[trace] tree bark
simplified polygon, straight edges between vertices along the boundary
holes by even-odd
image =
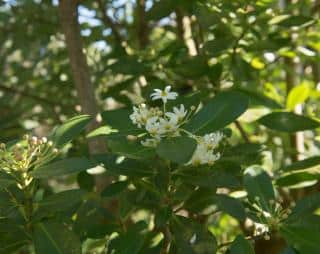
[[[65,38],[66,45],[68,50],[72,73],[73,78],[78,96],[80,105],[83,113],[93,116],[95,118],[88,127],[86,132],[89,132],[99,126],[99,124],[97,120],[98,110],[94,92],[94,88],[90,78],[89,69],[85,55],[83,51],[83,46],[78,19],[78,8],[79,0],[60,0],[59,5],[59,11],[60,21]],[[90,154],[96,154],[106,152],[106,143],[101,139],[96,138],[88,141],[89,150]],[[103,178],[99,176],[96,180],[98,191],[107,184]]]

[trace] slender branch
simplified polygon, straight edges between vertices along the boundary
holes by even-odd
[[[12,87],[8,87],[4,85],[0,84],[0,90],[5,91],[5,92],[15,94],[32,99],[46,104],[52,106],[61,105],[61,103],[57,103],[53,101],[49,100],[46,98],[38,96],[22,90],[16,89]]]
[[[138,0],[136,1],[137,5],[137,10],[138,22],[137,27],[138,37],[140,49],[145,49],[149,42],[149,35],[148,37],[149,30],[148,23],[146,17],[146,5],[145,0]]]
[[[245,141],[246,143],[250,143],[250,141],[249,137],[245,131],[241,124],[237,119],[235,122],[235,125],[237,129],[238,129],[242,137]]]
[[[107,15],[107,11],[102,1],[103,0],[97,0],[98,6],[102,15],[102,20],[105,25],[106,26],[110,27],[110,28],[112,31],[112,33],[117,43],[121,46],[123,40],[117,26],[118,26],[112,19],[112,18]]]

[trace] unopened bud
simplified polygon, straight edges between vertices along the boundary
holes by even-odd
[[[270,236],[267,234],[265,235],[264,236],[264,240],[269,241],[270,240]]]
[[[7,146],[3,143],[0,144],[0,149],[5,149],[6,147]]]
[[[197,108],[193,105],[191,107],[192,112],[193,111]]]
[[[57,154],[59,151],[57,148],[54,148],[53,151],[53,153]]]
[[[49,141],[48,144],[49,147],[52,147],[53,146],[53,142],[51,141]]]
[[[25,134],[23,137],[23,139],[27,140],[31,137],[27,134]]]
[[[48,141],[49,140],[45,137],[41,137],[43,138],[41,139],[43,143],[47,143]]]
[[[34,136],[31,138],[32,144],[36,145],[38,141],[38,138],[35,136]]]

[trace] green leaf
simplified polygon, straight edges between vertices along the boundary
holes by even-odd
[[[289,110],[293,110],[295,107],[295,106],[304,102],[308,99],[310,92],[309,86],[305,84],[300,84],[302,85],[297,86],[290,90],[287,100],[286,108]]]
[[[9,174],[4,171],[3,172],[0,168],[0,189],[5,188],[6,188],[11,185],[15,183],[16,182],[14,178]]]
[[[112,153],[124,156],[129,158],[136,159],[144,160],[155,156],[155,153],[154,148],[146,147],[142,146],[140,142],[136,140],[133,141],[129,140],[125,137],[109,137],[108,140],[108,146]]]
[[[249,102],[248,97],[238,92],[234,91],[228,91],[226,92],[222,92],[217,95],[213,98],[186,124],[185,128],[189,131],[193,133],[199,134],[203,134],[218,130],[226,126],[236,120],[240,115],[246,111]]]
[[[99,239],[104,238],[108,234],[119,231],[119,228],[116,220],[103,205],[102,200],[95,197],[91,197],[81,204],[80,208],[76,212],[74,227],[75,232],[80,235],[82,239],[88,238]]]
[[[175,1],[167,0],[161,0],[163,1],[154,2],[153,6],[152,7],[147,13],[147,18],[150,20],[156,21],[169,15],[170,15],[170,13],[174,11],[174,9],[177,4]]]
[[[246,169],[243,181],[244,181],[244,186],[248,194],[248,197],[250,201],[255,203],[259,205],[263,209],[267,211],[269,211],[270,205],[270,200],[275,200],[275,195],[271,179],[269,175],[265,172],[264,173],[263,169],[258,166],[253,166]]]
[[[138,222],[138,223],[131,226],[128,231],[111,240],[111,241],[108,247],[108,253],[127,254],[138,254],[142,248],[146,237],[145,233],[147,226],[144,222]]]
[[[227,37],[217,38],[213,40],[207,41],[204,45],[204,50],[211,56],[217,56],[221,55],[221,54],[232,46],[234,42],[234,38],[230,36]]]
[[[245,239],[242,235],[238,235],[230,247],[230,254],[253,254],[255,253],[252,246],[249,242],[249,241]]]
[[[188,162],[191,158],[196,148],[197,144],[197,142],[193,139],[189,137],[188,137],[180,136],[182,137],[178,137],[168,138],[166,139],[161,141],[156,150],[157,154],[161,157],[176,163],[183,164]]]
[[[258,122],[263,125],[269,128],[277,131],[288,132],[294,132],[312,129],[318,128],[320,126],[320,122],[316,120],[300,115],[288,112],[275,112],[266,115],[259,119]]]
[[[126,189],[129,183],[128,181],[118,181],[120,182],[115,182],[105,187],[103,191],[101,192],[101,196],[104,197],[112,197],[117,195]]]
[[[314,193],[299,200],[296,204],[291,213],[287,219],[287,221],[295,221],[295,220],[303,218],[305,216],[312,214],[316,209],[320,208],[320,193]]]
[[[185,207],[189,210],[195,213],[198,213],[203,211],[211,206],[215,206],[218,209],[228,214],[241,221],[243,221],[246,217],[245,211],[244,207],[240,201],[227,195],[221,194],[215,194],[216,190],[214,189],[208,190],[199,188],[198,190],[194,191],[187,201],[185,203]]]
[[[71,231],[67,229],[64,225],[53,222],[45,222],[34,225],[33,237],[36,254],[81,254],[81,245],[79,240],[77,236]]]
[[[170,225],[177,251],[174,253],[181,254],[201,254],[216,253],[217,249],[217,245],[215,237],[202,225],[188,218],[180,216],[174,216],[171,221]]]
[[[117,133],[118,131],[108,126],[103,126],[101,127],[100,127],[94,130],[87,135],[87,138],[91,138],[101,136],[105,136],[109,135],[113,133]]]
[[[129,117],[133,110],[128,108],[121,108],[116,110],[106,111],[102,112],[101,115],[104,123],[111,127],[111,128],[119,131],[119,133],[111,134],[116,136],[121,135],[127,135],[131,134],[133,135],[141,133],[142,131],[132,123]]]
[[[84,157],[78,158],[74,157],[76,158],[69,158],[54,162],[40,167],[31,172],[31,175],[36,178],[44,178],[53,177],[71,174],[77,173],[94,167],[96,166],[96,164]]]
[[[54,194],[42,200],[38,203],[38,209],[50,212],[55,212],[60,211],[67,210],[71,208],[80,203],[83,199],[86,192],[82,190],[78,189],[73,189],[75,190],[69,190]]]
[[[76,116],[68,120],[60,126],[54,131],[52,139],[53,139],[56,147],[62,147],[69,142],[75,137],[80,134],[91,120],[91,117],[88,115],[79,115],[81,116]]]
[[[314,21],[311,17],[299,15],[280,15],[271,19],[269,22],[270,25],[278,25],[286,28],[291,27],[296,27],[305,26],[310,24],[314,22]]]
[[[288,243],[302,254],[314,254],[319,252],[320,232],[320,216],[310,216],[308,217],[304,217],[299,220],[289,224],[286,223],[281,225],[280,230],[281,235],[286,239]]]
[[[107,171],[108,171],[113,174],[118,175],[123,175],[135,177],[139,177],[150,176],[154,174],[154,169],[150,167],[151,166],[142,161],[128,158],[122,159],[124,158],[119,158],[116,156],[106,154],[104,155],[97,155],[92,157],[97,161],[97,162],[102,163],[105,165]]]
[[[279,186],[289,186],[292,188],[303,187],[310,186],[316,184],[319,179],[320,181],[320,166],[312,167],[307,169],[292,171],[294,172],[287,172],[282,175],[276,180],[276,184]]]
[[[315,156],[299,161],[295,162],[281,169],[286,172],[290,171],[294,171],[302,169],[311,168],[316,166],[320,166],[320,156]]]

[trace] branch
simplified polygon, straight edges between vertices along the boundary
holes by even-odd
[[[57,103],[55,102],[42,97],[32,94],[22,90],[20,90],[0,84],[0,90],[7,92],[7,93],[11,93],[15,94],[32,99],[43,103],[48,105],[53,106],[61,105],[61,103]]]
[[[83,47],[78,20],[78,0],[60,0],[59,5],[59,15],[62,28],[65,38],[66,45],[68,50],[72,74],[82,110],[85,114],[88,114],[96,118],[98,113],[98,109],[94,91],[94,87],[91,81],[90,76],[89,69],[86,58],[83,52]],[[106,145],[102,139],[96,138],[88,140],[90,154],[104,153],[106,150]],[[100,190],[112,179],[104,179],[101,177],[96,178],[97,184],[97,189]],[[88,133],[99,126],[98,121],[94,121],[86,128]]]
[[[112,31],[112,33],[116,41],[119,45],[121,45],[123,40],[122,39],[120,32],[119,33],[117,25],[107,14],[106,9],[102,1],[103,0],[97,0],[98,6],[101,12],[102,16],[102,20],[105,25],[106,26],[110,27]]]
[[[140,49],[145,49],[149,42],[149,39],[148,34],[149,30],[148,23],[146,17],[146,11],[145,0],[138,0],[136,1],[137,5],[138,24],[137,30]]]
[[[238,129],[242,137],[245,141],[246,143],[250,143],[250,141],[249,137],[245,131],[241,124],[237,119],[235,122],[235,125],[237,129]]]

